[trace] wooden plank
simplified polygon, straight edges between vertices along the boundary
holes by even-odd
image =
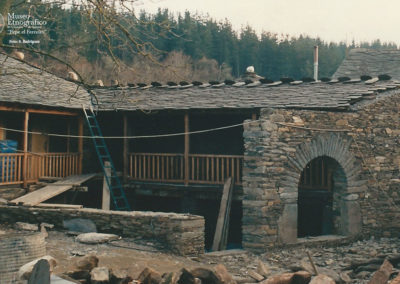
[[[233,186],[232,177],[229,177],[226,181],[224,185],[223,192],[221,200],[219,213],[212,247],[212,251],[216,251],[225,249],[228,234],[229,222],[229,217],[232,198],[233,190]]]
[[[185,167],[184,174],[184,184],[187,185],[189,184],[189,146],[190,148],[189,134],[188,134],[190,130],[189,127],[189,117],[188,113],[185,113],[184,118],[184,133],[185,131],[184,140],[184,169]]]
[[[74,209],[79,209],[83,208],[83,205],[67,204],[59,204],[45,203],[42,203],[35,205],[36,207],[47,208],[64,208],[69,209],[67,208]]]
[[[12,200],[12,202],[17,203],[22,203],[26,205],[34,206],[43,202],[66,191],[70,189],[74,186],[79,185],[95,176],[97,174],[87,174],[83,175],[76,175],[68,177],[62,180],[46,186],[40,189],[33,192],[27,194],[16,199]]]
[[[102,209],[105,210],[110,210],[110,200],[111,202],[110,195],[110,191],[107,183],[106,176],[104,176],[103,181],[102,201]],[[107,160],[104,164],[106,174],[111,184],[111,175],[110,162],[108,161]]]

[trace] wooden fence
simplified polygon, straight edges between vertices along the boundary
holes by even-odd
[[[42,177],[64,177],[81,173],[81,169],[79,167],[79,153],[59,153],[27,154],[27,170],[25,175],[23,172],[23,165],[24,153],[13,153],[11,154],[0,154],[0,185],[15,184],[23,183],[24,176],[27,182],[35,182]]]
[[[232,177],[237,185],[241,184],[243,161],[243,156],[233,155],[190,154],[186,162],[183,154],[149,153],[131,153],[129,156],[129,175],[131,179],[142,181],[173,182],[184,182],[202,184],[223,184],[228,177]],[[185,162],[188,163],[188,167],[185,167]],[[184,173],[186,169],[189,173]],[[185,179],[187,176],[187,182]]]

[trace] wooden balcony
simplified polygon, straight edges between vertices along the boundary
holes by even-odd
[[[235,155],[190,154],[186,159],[184,154],[150,153],[131,153],[129,156],[129,178],[139,181],[160,182],[174,182],[190,184],[223,184],[228,177],[232,177],[237,185],[241,185],[242,170],[243,164],[243,156]]]
[[[25,181],[29,183],[37,182],[39,178],[48,177],[60,177],[60,178],[81,173],[80,162],[80,157],[79,153],[51,153],[35,154],[13,153],[11,154],[0,154],[0,185],[21,184]],[[23,168],[24,161],[24,157],[26,157],[26,172],[25,174]]]

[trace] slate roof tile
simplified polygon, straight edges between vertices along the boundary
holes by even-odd
[[[363,75],[368,75],[374,77],[376,77],[382,74],[387,74],[396,80],[400,80],[400,50],[376,50],[361,48],[352,49],[334,74],[333,78],[345,77],[358,78]]]
[[[89,95],[85,89],[72,82],[65,80],[38,68],[29,65],[0,53],[0,102],[17,103],[50,107],[58,107],[72,109],[82,108],[82,104],[88,106],[90,102]]]

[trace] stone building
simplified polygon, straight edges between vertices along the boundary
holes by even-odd
[[[215,191],[220,192],[222,187],[212,189],[211,185],[220,185],[227,176],[236,175],[236,199],[240,202],[233,207],[242,212],[231,218],[234,227],[241,215],[241,226],[231,233],[242,235],[238,238],[246,249],[257,249],[273,245],[295,243],[307,236],[331,235],[350,236],[375,234],[389,236],[399,232],[398,213],[399,191],[400,143],[400,91],[398,82],[389,80],[384,81],[374,78],[367,81],[356,79],[341,82],[334,80],[329,82],[307,83],[298,81],[269,83],[263,80],[250,83],[185,85],[98,90],[99,108],[105,113],[112,111],[124,112],[128,117],[130,133],[146,135],[151,132],[141,132],[143,127],[154,130],[154,124],[149,124],[153,118],[167,133],[195,131],[233,124],[244,119],[244,125],[231,129],[231,133],[215,131],[213,135],[190,134],[186,145],[183,137],[175,137],[173,143],[160,143],[132,144],[129,150],[134,160],[129,166],[128,174],[132,191],[139,195],[145,192],[151,196],[174,196],[183,200],[189,196],[193,200],[186,209],[195,214],[204,215],[204,203],[199,202],[200,198],[219,199],[218,195],[210,195]],[[153,157],[162,156],[167,153],[182,153],[183,164],[190,163],[189,173],[180,172],[172,178],[151,173],[143,176],[146,166],[142,163],[147,159],[149,167],[159,168]],[[151,186],[151,182],[186,184],[180,192],[165,190],[160,194],[161,184]],[[210,167],[214,157],[220,157],[220,180],[214,179],[217,173]],[[208,198],[195,193],[195,184],[209,185],[205,188]],[[229,167],[233,157],[239,157],[241,165],[235,168],[236,162]],[[136,112],[148,112],[146,119],[139,119]],[[178,204],[173,210],[184,210],[184,202]],[[206,210],[212,210],[210,200],[206,206]],[[205,222],[212,223],[214,217],[210,216]],[[126,103],[125,98],[129,98],[136,103]],[[142,162],[138,162],[140,157],[147,156]],[[138,168],[143,170],[141,175],[136,172]],[[134,185],[139,180],[148,182]],[[190,153],[186,160],[184,153]],[[177,127],[168,126],[170,122]]]
[[[108,87],[93,87],[92,91],[97,97],[97,117],[105,136],[117,136],[121,139],[108,139],[107,143],[117,168],[124,176],[126,193],[135,210],[163,211],[201,215],[205,217],[206,246],[209,247],[214,233],[223,184],[228,177],[233,177],[235,183],[231,216],[229,242],[253,250],[264,249],[269,246],[296,243],[309,236],[332,235],[348,237],[373,235],[394,236],[400,232],[399,214],[400,164],[400,82],[383,77],[363,81],[358,78],[344,81],[308,82],[285,80],[274,82],[261,78],[239,82],[229,81],[218,83],[187,82],[163,84],[158,83]],[[54,110],[74,113],[78,118],[81,104],[90,104],[87,94],[79,95],[79,105],[73,103],[77,96],[60,96],[55,103],[41,99],[40,94],[14,97],[0,91],[0,111],[11,111],[11,107]],[[85,143],[79,146],[84,157],[81,171],[88,172],[96,170],[92,145]],[[101,198],[97,192],[91,199]],[[22,83],[15,80],[15,89]]]

